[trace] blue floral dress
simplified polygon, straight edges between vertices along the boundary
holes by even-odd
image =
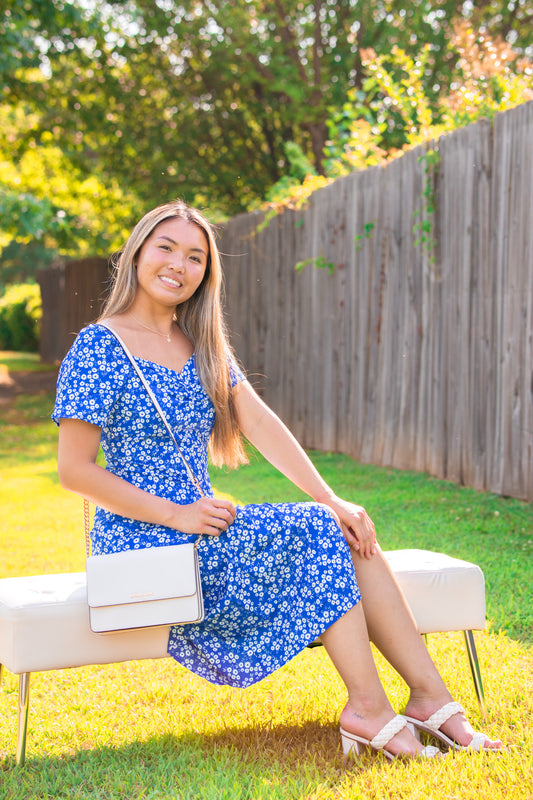
[[[314,502],[238,506],[235,522],[218,537],[203,536],[198,547],[206,616],[201,623],[171,627],[167,650],[178,662],[211,682],[244,687],[261,680],[292,658],[360,600],[349,549],[339,528],[328,509]],[[167,432],[145,390],[112,332],[96,324],[82,330],[61,365],[52,419],[75,418],[100,426],[107,469],[142,489],[181,504],[193,503],[199,497]],[[207,446],[214,419],[214,409],[198,378],[194,354],[179,372],[140,358],[138,363],[165,412],[183,452],[207,496],[213,496],[208,471]],[[93,554],[179,543],[191,540],[191,536],[163,526],[140,522],[97,508],[91,535]],[[245,377],[234,363],[230,363],[233,386]]]

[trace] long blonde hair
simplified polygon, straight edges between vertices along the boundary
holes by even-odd
[[[201,382],[215,409],[215,421],[209,447],[212,462],[218,466],[225,464],[233,468],[247,461],[232,401],[231,384],[228,355],[234,356],[229,344],[222,309],[223,274],[214,229],[204,216],[197,210],[178,200],[162,205],[148,212],[133,229],[123,249],[114,263],[114,277],[111,291],[102,311],[101,319],[126,312],[133,303],[137,289],[136,260],[141,247],[157,226],[167,219],[176,217],[196,225],[203,231],[207,239],[209,250],[205,273],[201,284],[191,298],[176,307],[175,315],[178,325],[194,346],[196,364]]]

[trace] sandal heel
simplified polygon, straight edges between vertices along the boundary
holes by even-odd
[[[359,756],[361,749],[361,745],[358,741],[341,734],[342,747],[344,756],[346,757],[350,755]]]

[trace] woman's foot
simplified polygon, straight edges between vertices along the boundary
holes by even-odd
[[[388,725],[395,719],[394,712],[390,710],[385,710],[373,715],[366,713],[365,715],[357,713],[350,703],[347,703],[341,714],[340,719],[341,733],[353,735],[369,742]],[[408,756],[412,757],[421,756],[431,757],[434,753],[435,747],[428,751],[415,737],[407,727],[402,727],[386,744],[383,749],[388,756]]]
[[[431,734],[452,748],[463,749],[471,749],[500,750],[503,746],[501,740],[493,740],[476,732],[468,720],[461,706],[453,702],[449,694],[443,695],[436,698],[427,698],[417,697],[412,694],[404,711],[405,716],[422,723],[420,730],[434,729]],[[430,723],[424,729],[423,722]],[[440,715],[435,712],[443,711]],[[445,736],[439,736],[439,732]]]

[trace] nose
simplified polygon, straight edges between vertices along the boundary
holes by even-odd
[[[171,269],[177,272],[184,272],[184,260],[183,256],[179,255],[175,255],[173,259],[171,264],[169,265]]]

